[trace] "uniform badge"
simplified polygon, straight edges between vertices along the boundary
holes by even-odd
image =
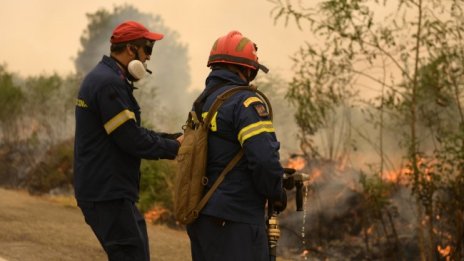
[[[254,108],[260,117],[268,117],[269,115],[269,114],[265,106],[261,103],[256,103],[258,104],[253,105]]]

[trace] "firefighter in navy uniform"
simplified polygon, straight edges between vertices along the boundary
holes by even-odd
[[[266,230],[265,211],[266,201],[277,202],[284,208],[286,198],[282,183],[283,169],[279,161],[279,143],[276,138],[271,119],[264,103],[254,92],[244,90],[234,95],[224,102],[213,118],[208,139],[208,153],[207,166],[208,188],[212,185],[220,173],[240,149],[244,149],[244,155],[219,186],[201,212],[199,218],[186,228],[191,242],[192,260],[197,261],[220,261],[229,260],[252,261],[270,260]],[[255,77],[259,69],[268,72],[267,68],[260,64],[256,55],[257,48],[255,44],[239,32],[233,31],[217,39],[212,48],[208,62],[211,71],[206,80],[206,87],[202,95],[209,94],[203,107],[203,112],[207,112],[217,96],[226,90],[238,86],[247,86]]]
[[[162,34],[150,32],[142,25],[133,21],[127,21],[116,27],[111,35],[111,56],[105,56],[85,78],[82,83],[78,95],[75,115],[76,121],[74,163],[74,180],[75,196],[87,223],[92,229],[111,261],[126,260],[150,260],[146,225],[143,217],[135,205],[139,195],[140,167],[141,159],[174,159],[178,151],[182,137],[163,135],[141,127],[140,108],[133,94],[133,83],[144,76],[146,69],[144,64],[150,57],[154,42],[163,38]]]

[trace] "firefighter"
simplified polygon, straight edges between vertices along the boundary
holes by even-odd
[[[141,159],[174,159],[178,151],[182,138],[175,135],[162,135],[151,130],[141,127],[141,118],[139,105],[133,95],[134,87],[133,83],[144,77],[147,71],[145,64],[150,58],[155,41],[161,40],[164,35],[151,32],[142,25],[134,21],[126,21],[115,28],[111,37],[110,57],[105,55],[92,71],[88,73],[81,84],[77,99],[75,115],[76,120],[74,162],[74,179],[75,197],[87,223],[91,228],[111,261],[125,260],[150,261],[147,231],[145,220],[135,205],[138,199],[140,178],[140,167]]]
[[[269,254],[265,220],[265,207],[267,201],[278,202],[283,210],[286,197],[282,185],[283,169],[279,162],[279,145],[270,116],[263,100],[253,92],[244,90],[225,101],[213,118],[208,139],[207,177],[208,182],[206,188],[210,187],[227,164],[240,150],[244,149],[244,155],[219,186],[201,212],[197,220],[186,227],[191,243],[192,260],[196,261],[237,260],[246,261],[269,260]],[[201,95],[208,95],[202,111],[206,113],[217,96],[226,90],[238,86],[248,86],[260,69],[267,73],[268,69],[258,62],[256,45],[237,31],[233,31],[217,39],[212,47],[207,65],[212,69],[206,80],[206,87]]]

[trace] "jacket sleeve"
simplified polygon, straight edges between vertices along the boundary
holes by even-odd
[[[283,193],[282,183],[283,169],[280,163],[279,154],[280,143],[276,139],[274,127],[264,104],[257,96],[249,95],[242,99],[237,108],[237,112],[236,117],[238,118],[236,127],[239,131],[237,137],[242,146],[249,165],[248,166],[252,171],[254,184],[258,191],[269,199],[280,200]]]
[[[153,131],[137,126],[134,121],[127,121],[112,133],[111,135],[116,144],[125,151],[134,156],[146,159],[173,159],[176,157],[180,144],[175,140],[164,138],[162,138]]]
[[[139,112],[129,106],[129,96],[115,88],[108,86],[100,91],[97,102],[104,128],[106,132],[120,148],[135,157],[147,159],[174,159],[177,154],[180,144],[175,140],[160,137],[157,133],[140,126],[140,122]]]

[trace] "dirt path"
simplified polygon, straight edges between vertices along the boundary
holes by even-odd
[[[94,235],[84,221],[79,209],[75,207],[74,202],[68,198],[32,197],[25,192],[0,189],[0,261],[33,261],[54,261],[89,260],[102,261],[107,259]],[[152,260],[163,261],[190,260],[189,243],[188,238],[185,232],[170,229],[164,226],[154,225],[149,225],[150,248],[152,255]]]

